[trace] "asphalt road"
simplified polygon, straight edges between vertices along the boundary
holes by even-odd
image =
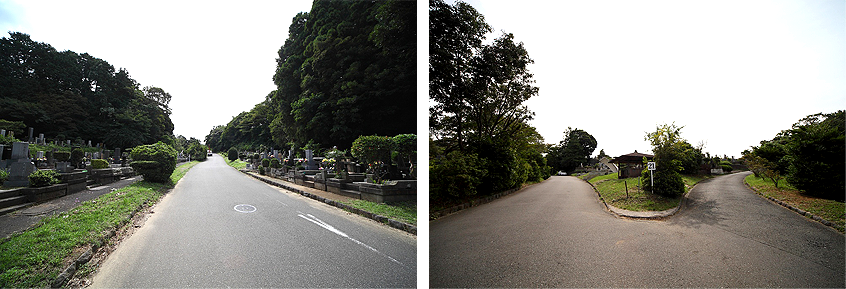
[[[700,183],[688,196],[688,201],[677,214],[662,221],[618,219],[606,211],[589,185],[575,178],[555,176],[544,182],[502,199],[430,222],[430,287],[836,287],[843,288],[846,278],[844,247],[844,235],[757,196],[741,183],[747,172],[719,177]]]
[[[282,191],[246,176],[227,166],[220,156],[216,156],[192,168],[179,183],[154,209],[154,213],[141,228],[125,241],[107,259],[93,278],[92,287],[389,287],[414,287],[416,283],[416,237],[298,195]]]

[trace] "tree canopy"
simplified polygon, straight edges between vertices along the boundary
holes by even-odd
[[[593,152],[597,146],[597,141],[593,136],[583,130],[568,128],[564,133],[564,139],[556,146],[551,147],[547,156],[547,162],[554,171],[572,172],[581,165],[587,165]]]
[[[539,181],[549,176],[549,169],[543,156],[546,149],[542,138],[528,122],[535,115],[522,103],[539,93],[528,67],[533,61],[522,43],[514,42],[514,34],[504,33],[489,44],[482,44],[486,33],[492,31],[482,15],[471,6],[460,1],[450,5],[442,1],[430,1],[430,54],[429,58],[430,116],[430,160],[432,180],[430,187],[433,198],[461,197],[477,193],[488,194],[517,187],[527,181]]]
[[[216,150],[225,150],[232,146],[243,148],[257,148],[262,145],[269,146],[299,148],[307,145],[329,147],[349,148],[354,140],[361,135],[395,135],[414,132],[416,128],[416,20],[415,1],[315,1],[310,11],[297,14],[289,25],[288,37],[278,52],[277,67],[273,80],[277,87],[263,102],[250,111],[237,116],[227,125],[214,128],[206,138],[207,144]]]
[[[0,39],[0,95],[0,116],[7,121],[19,121],[52,139],[79,139],[105,143],[107,146],[127,148],[143,144],[151,144],[172,135],[173,127],[168,106],[171,96],[161,88],[149,86],[142,89],[124,68],[117,70],[107,62],[86,53],[81,54],[71,51],[59,52],[49,44],[33,41],[28,34],[10,31],[10,36]],[[18,131],[18,139],[24,132]]]

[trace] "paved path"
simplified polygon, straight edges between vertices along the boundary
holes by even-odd
[[[192,168],[180,182],[154,209],[154,213],[141,228],[125,241],[109,256],[93,279],[92,287],[377,287],[412,287],[416,285],[416,237],[326,205],[267,185],[227,166],[220,156],[216,156]]]
[[[699,184],[688,196],[689,202],[678,214],[663,221],[618,219],[606,211],[589,185],[575,178],[554,176],[542,183],[494,202],[430,222],[430,286],[439,287],[844,287],[844,241],[844,235],[757,196],[742,185],[743,173],[715,178]]]

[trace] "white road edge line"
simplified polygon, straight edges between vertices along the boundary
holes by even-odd
[[[393,262],[398,264],[406,268],[408,268],[407,266],[395,259],[385,254],[380,252],[374,248],[355,239],[350,237],[346,234],[310,214],[303,215],[303,213],[298,211],[298,216],[334,233],[338,235],[348,239],[382,256],[387,258]]]

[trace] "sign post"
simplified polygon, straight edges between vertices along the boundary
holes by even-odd
[[[650,173],[651,188],[652,188],[651,190],[654,194],[654,183],[653,172],[656,168],[656,163],[654,162],[648,162],[647,165],[647,169],[648,169]]]

